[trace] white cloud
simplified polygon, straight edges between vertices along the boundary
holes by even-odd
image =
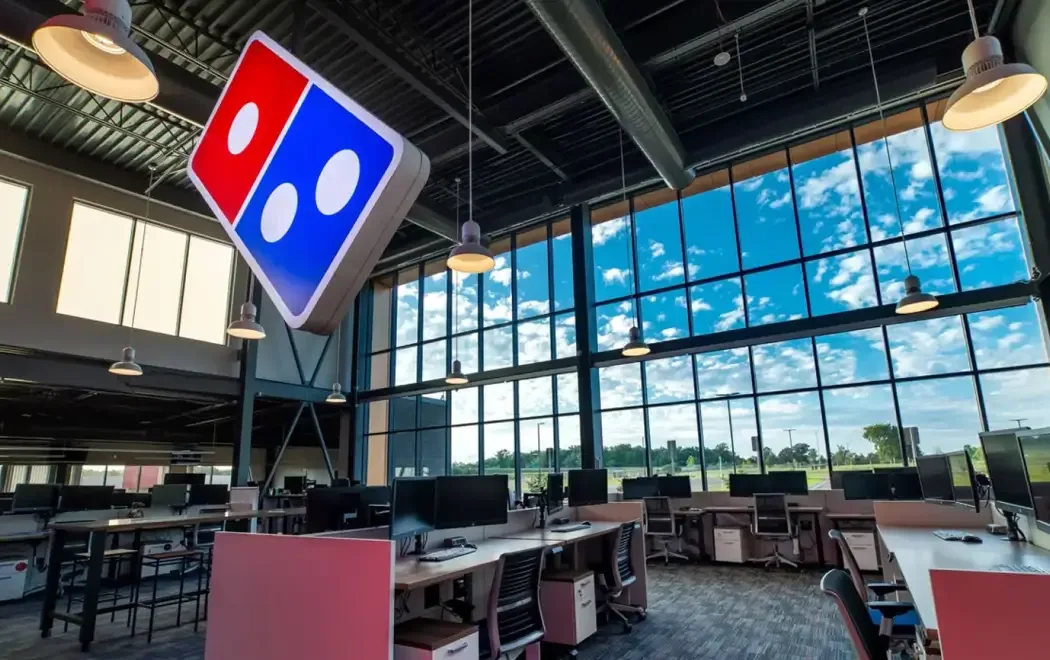
[[[660,257],[665,254],[665,247],[663,243],[654,240],[650,240],[649,243],[650,252],[650,256],[655,259]]]
[[[1005,322],[1005,317],[1000,315],[984,315],[976,321],[971,322],[971,327],[983,331],[988,331],[1003,326]]]
[[[623,269],[615,267],[610,268],[600,268],[603,281],[607,284],[617,283],[622,284],[626,283],[631,275],[630,269]]]
[[[692,312],[707,311],[712,311],[712,306],[703,300],[698,298],[693,300],[690,305]]]
[[[595,246],[601,246],[617,236],[627,228],[627,218],[617,218],[601,223],[597,224],[592,227],[592,244]]]
[[[780,208],[791,203],[791,193],[792,192],[788,191],[779,198],[771,202],[770,205],[771,208],[776,209]]]

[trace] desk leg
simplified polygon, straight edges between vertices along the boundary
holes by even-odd
[[[87,651],[93,641],[105,549],[106,534],[102,532],[92,532],[89,539],[89,555],[85,586],[82,616],[82,620],[79,637],[82,651]]]
[[[61,575],[61,561],[67,534],[64,530],[53,530],[51,535],[49,549],[47,557],[48,565],[43,606],[40,623],[41,637],[45,638],[49,637],[54,620],[52,615],[57,604]]]
[[[816,533],[816,540],[818,560],[818,567],[822,569],[825,563],[823,541],[820,520],[820,513],[814,513],[814,526]]]

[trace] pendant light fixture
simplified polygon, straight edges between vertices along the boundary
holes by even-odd
[[[446,377],[445,382],[450,385],[458,386],[467,384],[469,380],[463,372],[461,363],[458,357],[459,338],[457,333],[454,339],[454,359],[452,365],[452,369]],[[453,307],[453,333],[458,329],[458,284],[457,275],[454,270],[452,274]],[[460,210],[460,180],[457,176],[455,180],[456,184],[456,217],[457,229],[459,228]]]
[[[480,227],[473,219],[473,209],[472,164],[473,160],[472,87],[472,10],[473,0],[468,0],[468,106],[467,110],[468,122],[468,221],[462,226],[459,244],[452,249],[447,260],[447,266],[454,271],[464,273],[485,273],[495,268],[495,261],[489,249],[482,245]]]
[[[630,220],[630,205],[627,199],[626,190],[625,163],[623,144],[623,131],[622,126],[619,131],[619,143],[621,167],[621,177],[623,201],[626,208],[625,223],[627,231],[626,241],[627,249],[627,263],[631,264],[632,258],[631,246],[632,240],[632,234]],[[630,329],[628,341],[622,349],[622,355],[626,357],[640,357],[648,354],[650,350],[644,341],[637,323],[637,313],[635,322]]]
[[[229,336],[246,340],[260,340],[266,337],[265,329],[257,320],[257,308],[251,301],[255,284],[255,276],[249,273],[249,281],[248,300],[241,305],[239,318],[230,323],[226,331]]]
[[[145,220],[142,224],[142,234],[139,249],[139,254],[135,286],[135,294],[132,303],[132,311],[131,320],[128,330],[128,345],[123,349],[121,359],[110,365],[108,371],[114,375],[134,377],[143,375],[143,369],[135,360],[135,351],[132,345],[132,338],[137,315],[137,303],[141,293],[141,276],[148,223],[150,217],[151,203],[156,164],[151,162],[148,167],[150,172],[149,183],[147,190]]]
[[[867,19],[868,7],[862,7],[858,13],[862,19],[876,94],[877,109],[880,117],[883,139],[889,170],[889,177],[893,194],[898,222],[909,276],[905,278],[905,295],[896,304],[896,314],[909,315],[931,310],[939,306],[939,300],[933,295],[922,291],[920,279],[912,272],[903,223],[895,179],[886,123],[876,71]]]
[[[336,330],[336,340],[337,344],[336,351],[336,379],[333,383],[331,392],[326,397],[325,402],[332,404],[345,404],[347,400],[339,380],[341,376],[340,366],[341,342],[341,333],[342,323]]]
[[[943,127],[955,131],[971,131],[1000,123],[1023,112],[1041,98],[1047,89],[1047,79],[1030,66],[1023,63],[1005,64],[1001,43],[992,35],[980,36],[979,30],[972,0],[968,0],[968,7],[975,39],[963,50],[962,61],[967,80],[950,96],[942,121]]]
[[[344,404],[348,401],[342,390],[341,384],[338,382],[333,383],[331,392],[326,397],[325,402],[331,404]]]
[[[140,103],[154,99],[159,94],[159,82],[148,56],[131,38],[132,13],[128,0],[84,0],[83,14],[63,14],[50,18],[35,30],[32,37],[33,48],[50,68],[73,84],[96,94],[121,102]]]
[[[740,52],[739,36],[739,32],[734,34],[734,36],[736,49],[737,53],[738,73],[741,93],[739,98],[742,103],[746,102],[748,98],[744,88],[744,81],[742,69],[742,60]]]

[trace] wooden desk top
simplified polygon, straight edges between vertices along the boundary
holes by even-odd
[[[512,539],[537,540],[542,541],[551,546],[568,544],[607,534],[619,528],[622,523],[614,522],[592,521],[590,526],[584,529],[567,532],[560,532],[554,531],[549,527],[545,529],[539,529],[535,528],[517,532],[512,532],[502,535],[501,538]]]
[[[689,517],[690,516],[699,516],[705,514],[706,510],[702,508],[692,508],[687,510],[676,509],[672,510],[672,515],[675,516]]]
[[[1050,552],[1026,543],[1013,543],[1003,540],[1004,536],[995,536],[976,529],[959,530],[975,534],[983,539],[983,543],[965,543],[957,541],[945,541],[933,535],[932,528],[878,526],[878,530],[887,551],[892,553],[907,585],[910,596],[928,632],[936,636],[937,620],[932,593],[930,569],[996,570],[998,565],[1027,565],[1050,572]]]
[[[875,513],[826,513],[826,518],[833,520],[867,520],[871,521],[875,520]]]
[[[29,532],[0,535],[0,543],[18,543],[22,542],[29,543],[46,539],[50,536],[50,532],[45,531],[39,532]]]
[[[549,547],[553,544],[538,540],[510,539],[496,538],[477,542],[477,551],[472,553],[443,562],[422,562],[415,556],[402,557],[395,560],[394,573],[395,590],[410,590],[424,587],[463,576],[487,565],[496,563],[503,554],[533,549]]]
[[[704,508],[704,513],[750,513],[755,509],[751,506],[713,506]],[[794,513],[802,513],[811,514],[824,512],[824,507],[814,506],[789,506],[788,511]]]
[[[120,518],[104,520],[60,522],[52,522],[49,527],[56,530],[79,532],[91,532],[100,531],[110,533],[150,529],[165,529],[196,526],[194,525],[240,520],[263,519],[305,514],[306,508],[291,508],[250,511],[226,511],[221,513],[186,516],[171,516],[147,518]]]

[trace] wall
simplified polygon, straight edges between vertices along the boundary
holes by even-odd
[[[259,349],[256,378],[296,384],[300,384],[300,380],[286,326],[279,312],[264,291],[259,312],[259,320],[266,330],[267,336],[259,345]],[[323,350],[328,337],[298,330],[291,330],[302,366],[306,381],[309,382]],[[337,338],[333,338],[332,343],[325,355],[324,361],[318,374],[315,385],[320,388],[329,389],[335,380],[336,368]],[[341,370],[345,372],[350,365],[341,365]],[[348,383],[345,378],[339,382]]]
[[[98,184],[68,173],[0,153],[0,176],[31,187],[10,305],[0,305],[0,344],[107,360],[116,359],[128,340],[128,329],[120,326],[56,314],[56,309],[70,221],[74,200],[81,200],[122,213],[141,217],[146,210],[143,197]],[[164,367],[213,375],[237,376],[237,352],[234,348],[135,329],[134,343],[140,363],[146,366]],[[151,221],[227,242],[222,228],[212,219],[155,203],[151,209]],[[230,313],[241,301],[237,292],[244,290],[246,265],[237,259]]]
[[[1028,63],[1045,76],[1050,77],[1050,40],[1046,39],[1050,31],[1050,4],[1044,1],[1034,2],[1030,1],[1021,3],[1013,27],[1012,34],[1017,58]],[[1050,132],[1050,97],[1045,96],[1034,105],[1030,112],[1030,117],[1041,126],[1044,135]],[[1043,145],[1049,149],[1050,145]]]

